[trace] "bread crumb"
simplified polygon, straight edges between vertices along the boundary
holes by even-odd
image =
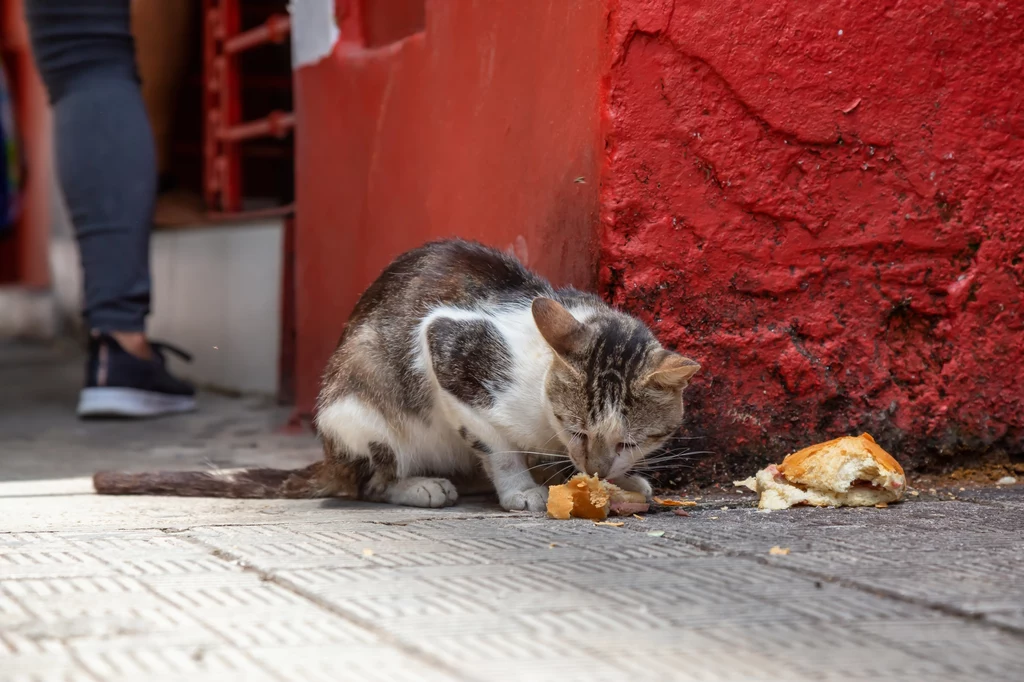
[[[882,502],[874,505],[875,508],[880,508],[878,509],[886,508],[890,505],[886,504],[888,503]]]
[[[685,517],[689,517],[690,515],[689,513],[682,509],[677,509],[673,511],[675,515]]]
[[[620,527],[625,526],[624,522],[599,521],[595,521],[594,524],[596,526],[601,526]]]
[[[727,506],[723,506],[722,508],[721,506],[721,510],[728,510],[731,508]]]
[[[916,497],[920,495],[919,491],[915,490],[909,492],[910,495]]]
[[[364,556],[369,557],[374,555],[375,554],[373,550],[368,548],[366,548],[362,550],[363,557]]]
[[[650,531],[646,534],[651,537],[660,537],[664,536],[665,532],[665,531],[661,530],[657,530],[655,531]]]
[[[679,500],[668,498],[655,497],[653,500],[656,504],[663,506],[676,507],[688,507],[697,506],[696,501],[684,500]]]
[[[632,516],[638,520],[643,521],[647,520],[644,518],[646,517],[641,516],[638,514],[633,514]]]
[[[1013,485],[1017,483],[1017,479],[1012,476],[1004,476],[996,481],[996,485]]]
[[[710,519],[713,520],[717,520],[720,518],[717,516],[711,516]]]
[[[783,548],[777,545],[770,548],[769,553],[771,555],[790,555],[790,548]]]
[[[549,548],[554,548],[558,546],[556,543],[552,542],[553,543],[549,543]]]

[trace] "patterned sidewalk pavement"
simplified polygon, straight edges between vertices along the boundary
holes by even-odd
[[[614,527],[501,512],[490,500],[471,500],[441,512],[337,501],[245,501],[94,496],[85,474],[98,467],[150,468],[307,461],[317,455],[312,439],[273,433],[283,414],[267,402],[204,395],[201,414],[146,424],[78,424],[68,409],[75,399],[59,363],[40,366],[28,394],[11,390],[14,370],[0,362],[0,493],[0,680],[181,681],[268,680],[546,680],[599,682],[605,680],[1024,680],[1024,485],[922,496],[886,509],[796,510],[763,514],[752,508],[752,496],[731,492],[705,497],[688,517],[657,513]]]

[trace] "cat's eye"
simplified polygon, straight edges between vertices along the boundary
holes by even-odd
[[[619,454],[628,449],[636,448],[636,443],[630,442],[619,442],[616,446],[616,452]]]
[[[572,431],[571,434],[573,438],[578,440],[583,443],[586,443],[588,438],[587,434],[576,431]]]

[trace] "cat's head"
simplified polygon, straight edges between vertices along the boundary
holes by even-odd
[[[554,352],[545,387],[552,423],[571,460],[580,471],[610,478],[621,476],[666,442],[679,426],[683,417],[682,391],[700,367],[698,363],[663,348],[644,324],[625,314],[609,311],[580,322],[558,302],[548,298],[536,298],[532,306],[533,317],[540,332]]]

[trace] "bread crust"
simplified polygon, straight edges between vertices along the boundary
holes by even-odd
[[[778,470],[790,481],[799,482],[807,476],[809,460],[824,450],[835,445],[843,445],[851,449],[861,448],[868,453],[876,463],[880,469],[905,477],[905,472],[899,463],[888,453],[878,445],[870,434],[864,433],[859,436],[847,436],[810,446],[787,456],[778,466]]]
[[[582,473],[576,475],[564,484],[549,486],[547,510],[549,517],[564,520],[571,517],[602,521],[610,514],[622,516],[648,511],[649,507],[643,494],[624,490],[609,482]]]

